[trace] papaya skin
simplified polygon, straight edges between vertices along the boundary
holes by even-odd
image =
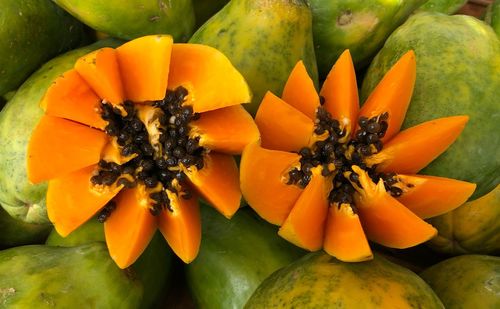
[[[47,187],[46,183],[34,185],[28,181],[26,169],[26,155],[28,142],[36,125],[43,114],[43,110],[38,106],[45,92],[52,83],[54,79],[70,69],[79,57],[91,51],[104,46],[117,46],[120,42],[111,38],[64,54],[46,63],[24,83],[0,113],[0,202],[3,208],[12,216],[20,220],[33,223],[48,223],[45,207],[45,194]]]

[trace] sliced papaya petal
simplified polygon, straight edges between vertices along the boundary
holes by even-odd
[[[173,43],[173,38],[169,35],[149,35],[129,41],[117,48],[116,51],[118,61],[126,98],[135,102],[154,101],[163,99],[166,93],[170,63],[170,56]]]
[[[359,117],[363,116],[369,118],[375,117],[387,112],[389,116],[387,121],[388,125],[387,131],[381,140],[384,142],[390,139],[398,133],[404,120],[411,98],[416,78],[416,65],[415,54],[411,49],[399,59],[384,76],[369,96],[359,112]]]
[[[199,144],[204,147],[212,150],[230,154],[240,154],[246,145],[259,139],[259,131],[251,115],[240,105],[235,105],[203,113],[198,120],[191,123],[193,127],[191,131],[193,136],[200,136]]]
[[[388,247],[401,249],[411,247],[422,243],[437,235],[437,230],[429,224],[424,221],[386,192],[382,179],[377,184],[373,183],[367,173],[356,166],[351,167],[355,173],[359,175],[359,180],[361,187],[354,185],[357,191],[354,195],[355,202],[363,228],[368,238],[375,242]]]
[[[27,156],[28,160],[27,165],[27,172],[29,180],[33,183],[37,183],[43,181],[54,178],[96,163],[100,160],[100,156],[101,152],[108,140],[107,136],[104,132],[67,120],[61,118],[43,115],[33,133],[28,146]]]
[[[312,251],[321,249],[323,245],[324,233],[328,209],[328,195],[332,187],[332,181],[322,176],[316,167],[313,171],[313,175],[311,180],[300,195],[285,221],[278,231],[279,235],[290,242],[304,249]]]
[[[476,186],[475,184],[463,181],[442,177],[419,175],[409,175],[397,174],[398,183],[395,186],[399,187],[403,192],[401,196],[397,197],[397,200],[404,205],[414,213],[421,218],[428,218],[440,215],[450,211],[465,203],[475,190]]]
[[[332,118],[337,120],[341,123],[341,128],[345,128],[348,136],[356,127],[356,122],[359,110],[359,101],[357,83],[355,70],[349,50],[345,50],[340,56],[332,68],[323,84],[320,94],[324,99],[323,107],[331,114]]]
[[[101,98],[115,105],[121,104],[125,99],[125,97],[120,75],[120,72],[115,49],[109,48],[102,48],[79,58],[75,64],[74,68],[94,91]]]
[[[342,261],[349,262],[358,262],[372,259],[373,255],[366,237],[358,215],[354,213],[350,205],[346,204],[334,204],[329,207],[327,220],[323,248],[327,253]]]
[[[89,219],[100,209],[104,206],[122,189],[123,185],[117,186],[116,185],[99,187],[92,185],[90,180],[97,168],[96,164],[84,168],[77,171],[49,181],[46,197],[46,205],[49,220],[53,223],[56,230],[61,236],[65,237]]]
[[[168,191],[167,192],[172,210],[163,210],[158,217],[158,227],[171,248],[180,259],[185,263],[189,263],[194,260],[198,253],[201,240],[201,219],[199,205],[195,197],[188,199],[180,198],[175,194]]]
[[[187,103],[184,104],[192,105],[194,112],[204,112],[243,103],[249,103],[251,100],[251,92],[244,78],[231,63],[227,57],[216,49],[205,45],[195,44],[174,44],[172,50],[169,77],[169,89],[174,89],[181,85],[188,90]]]
[[[95,128],[104,129],[107,123],[101,118],[100,111],[101,100],[89,86],[73,68],[56,79],[52,85],[47,90],[40,104],[45,113],[52,116],[59,117],[75,121]]]
[[[315,88],[314,83],[310,77],[302,61],[299,61],[295,66],[289,76],[284,88],[281,99],[307,116],[312,120],[316,120],[316,113],[317,109],[320,105],[319,97]]]
[[[241,194],[239,183],[239,177],[238,168],[233,157],[229,155],[212,152],[205,156],[204,166],[201,170],[193,169],[187,169],[186,174],[199,193],[215,208],[226,217],[231,218],[240,206]]]
[[[314,132],[314,122],[304,114],[288,104],[284,101],[270,92],[267,92],[264,97],[260,105],[256,115],[255,120],[261,134],[261,139],[262,147],[270,149],[286,151],[294,151],[298,152],[301,148],[309,145],[312,136]]]
[[[240,182],[241,190],[246,201],[258,214],[262,218],[271,223],[277,225],[282,225],[302,191],[298,186],[286,184],[289,170],[295,165],[299,164],[300,157],[298,154],[274,150],[263,149],[256,141],[246,146],[242,154],[240,164]]]
[[[384,148],[380,152],[365,159],[366,163],[370,165],[377,164],[377,170],[381,172],[394,172],[410,174],[415,174],[444,152],[456,139],[460,134],[464,128],[468,120],[468,116],[454,116],[452,117],[441,118],[425,122],[400,132],[395,137],[384,144]]]
[[[157,227],[156,218],[150,213],[149,202],[149,196],[143,186],[138,186],[134,188],[122,190],[115,199],[116,204],[116,208],[106,220],[104,224],[105,237],[109,253],[112,258],[119,267],[123,269],[133,264],[146,248],[154,234]]]

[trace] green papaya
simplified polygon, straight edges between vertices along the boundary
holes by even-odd
[[[146,249],[139,258],[130,268],[136,274],[138,279],[142,284],[144,290],[141,303],[141,308],[155,308],[159,300],[168,288],[169,278],[172,271],[173,258],[173,254],[170,248],[161,234],[158,231],[154,236]],[[94,217],[81,226],[66,237],[61,236],[53,229],[46,241],[46,245],[68,247],[73,247],[83,245],[94,242],[105,242],[105,238],[103,224],[97,221]]]
[[[46,183],[34,185],[28,181],[26,171],[26,150],[32,132],[43,113],[39,105],[40,100],[48,87],[57,76],[70,69],[78,58],[93,50],[106,46],[117,46],[121,42],[110,39],[97,42],[91,45],[68,52],[51,60],[44,65],[24,82],[13,97],[4,107],[0,113],[0,204],[11,216],[17,219],[31,223],[48,223],[45,204]]]
[[[6,308],[138,308],[143,291],[140,282],[132,276],[125,270],[120,269],[109,256],[106,246],[100,242],[86,245],[67,248],[42,245],[21,246],[0,251],[0,307]]]
[[[193,43],[199,43],[209,45],[218,49],[225,54],[246,79],[253,93],[252,103],[243,105],[251,114],[255,113],[265,93],[270,90],[277,95],[280,95],[289,75],[296,63],[300,60],[304,62],[309,74],[317,86],[317,69],[313,45],[312,30],[312,17],[309,7],[304,0],[232,0],[223,8],[197,30],[189,41]]]
[[[98,31],[103,32],[113,37],[128,40],[142,36],[152,34],[170,34],[176,42],[185,42],[191,35],[194,30],[195,17],[191,0],[183,0],[169,1],[161,0],[157,1],[137,0],[129,0],[125,1],[117,0],[109,0],[105,1],[97,0],[52,0],[58,5],[85,24]]]
[[[468,0],[429,0],[423,4],[418,10],[419,11],[426,11],[437,12],[447,14],[453,14],[457,12],[462,6],[468,2]]]
[[[430,285],[446,307],[450,309],[463,308],[472,308],[479,307],[483,309],[491,309],[500,308],[500,257],[481,255],[464,255],[462,256],[450,258],[430,267],[419,275]]]
[[[496,0],[491,4],[490,11],[490,24],[496,33],[499,38],[500,36],[500,0]]]
[[[52,224],[30,224],[13,218],[0,206],[0,249],[10,247],[44,242],[52,228]]]
[[[345,263],[321,251],[307,254],[307,255],[270,275],[254,292],[244,308],[248,309],[285,308],[365,308],[369,309],[378,308],[444,308],[443,304],[429,286],[414,273],[407,269],[391,262],[376,253],[373,260],[357,263]]]
[[[305,252],[287,242],[278,236],[275,228],[261,219],[247,207],[241,208],[230,221],[222,216],[208,205],[203,204],[201,208],[202,212],[202,241],[198,257],[191,263],[186,266],[187,283],[193,297],[199,308],[242,308],[245,303],[252,293],[263,280],[274,271],[288,264],[302,256]]]
[[[230,1],[228,0],[213,0],[209,1],[203,0],[192,0],[195,14],[196,25],[195,28],[198,28],[217,12],[225,5]]]
[[[86,39],[84,25],[50,1],[44,0],[1,0],[0,5],[0,51],[0,96],[16,88],[34,71],[41,65],[48,60],[83,43]]]
[[[380,0],[343,0],[339,1],[323,0],[309,0],[313,16],[313,25],[314,43],[320,77],[325,78],[333,65],[344,50],[349,49],[354,63],[357,69],[361,69],[368,64],[390,34],[394,29],[403,23],[412,12],[427,0],[390,1]]]
[[[462,133],[452,146],[420,173],[458,179],[476,183],[477,188],[471,199],[475,199],[491,191],[500,181],[500,157],[497,152],[500,147],[500,134],[498,134],[498,123],[500,123],[500,110],[497,106],[500,86],[500,41],[490,27],[483,22],[471,16],[459,15],[450,16],[438,13],[422,12],[412,16],[387,39],[384,46],[376,56],[368,69],[363,82],[361,93],[361,101],[365,100],[385,73],[399,58],[402,54],[411,49],[415,51],[417,67],[416,78],[412,99],[402,128],[408,128],[429,120],[441,117],[467,114],[470,118]]]

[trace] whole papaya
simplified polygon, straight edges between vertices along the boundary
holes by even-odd
[[[0,206],[0,248],[4,248],[37,243],[42,243],[48,235],[52,227],[50,224],[30,224],[13,218]]]
[[[103,243],[94,243],[86,245],[67,248],[42,245],[21,246],[0,251],[0,306],[7,308],[138,308],[143,290],[140,282],[118,267],[110,257],[106,247]]]
[[[195,17],[191,0],[160,1],[142,0],[129,0],[125,1],[117,0],[52,0],[58,5],[85,24],[96,30],[117,38],[129,40],[142,36],[152,34],[170,34],[178,42],[186,42],[194,30]]]
[[[32,132],[44,112],[38,105],[48,87],[57,76],[70,69],[78,58],[91,51],[106,46],[116,46],[120,43],[116,40],[104,40],[66,53],[51,60],[44,65],[26,80],[13,97],[4,107],[0,113],[0,204],[12,217],[31,223],[48,223],[45,204],[46,183],[35,185],[29,183],[26,172],[26,154],[28,142]]]
[[[253,93],[252,103],[243,105],[251,114],[255,113],[265,93],[271,91],[276,94],[280,94],[290,73],[297,62],[302,59],[313,81],[317,84],[317,69],[313,45],[312,28],[312,17],[309,7],[304,0],[232,0],[223,8],[197,30],[189,41],[193,43],[199,43],[209,45],[222,51],[245,78]]]
[[[46,61],[81,44],[86,39],[84,25],[49,0],[1,0],[0,5],[0,49],[0,97],[8,92],[15,89],[34,71]]]
[[[452,178],[477,183],[477,189],[469,200],[473,200],[491,191],[500,181],[500,157],[497,152],[500,147],[500,136],[497,132],[500,121],[500,110],[498,106],[500,83],[500,41],[491,28],[483,22],[471,16],[459,15],[451,16],[439,13],[423,12],[412,16],[401,26],[391,34],[369,67],[364,79],[361,92],[362,100],[366,99],[383,75],[402,54],[409,50],[415,50],[417,67],[416,80],[410,105],[402,129],[411,127],[428,120],[455,115],[468,115],[470,119],[462,133],[451,147],[424,169],[420,173]]]
[[[306,253],[290,244],[278,236],[275,228],[261,219],[247,207],[240,209],[231,220],[227,220],[212,208],[207,205],[202,205],[203,239],[198,257],[191,263],[187,265],[187,283],[199,308],[242,308],[245,303],[252,293],[263,280],[274,271],[287,265]]]
[[[499,38],[500,36],[500,0],[496,0],[491,4],[490,11],[490,22],[491,26],[494,30]]]
[[[417,10],[422,11],[429,11],[442,13],[447,14],[453,14],[459,10],[462,6],[468,2],[467,0],[430,0],[426,2]]]

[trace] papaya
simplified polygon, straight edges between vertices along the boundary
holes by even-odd
[[[43,243],[49,234],[52,227],[50,224],[30,224],[13,218],[0,206],[0,248],[6,248],[30,244]]]
[[[499,38],[500,36],[500,1],[496,0],[491,4],[490,11],[490,24],[493,29],[496,33]]]
[[[481,308],[498,308],[500,305],[500,286],[499,282],[500,274],[500,257],[484,255],[461,255],[463,256],[453,257],[436,264],[421,272],[420,275],[431,287],[441,300],[446,308],[472,308],[480,304]]]
[[[469,200],[473,200],[491,191],[500,181],[500,157],[496,155],[500,144],[500,136],[496,134],[500,112],[498,108],[498,90],[500,86],[500,41],[490,27],[474,17],[461,15],[450,16],[438,13],[422,12],[411,17],[388,38],[368,69],[362,84],[361,97],[366,99],[385,73],[407,49],[414,49],[418,67],[414,91],[403,127],[408,128],[418,123],[439,117],[466,114],[471,118],[463,133],[451,147],[424,169],[421,173],[452,178],[475,183],[478,187]]]
[[[40,0],[4,0],[0,5],[0,40],[3,44],[0,48],[0,96],[20,86],[27,77],[46,61],[87,41],[84,25],[50,1]]]
[[[275,271],[287,265],[302,256],[305,252],[291,245],[276,235],[276,230],[257,216],[250,208],[244,206],[230,221],[221,216],[207,205],[202,205],[203,239],[198,258],[192,263],[186,266],[187,284],[196,303],[199,308],[242,308],[252,293],[265,278]]]
[[[216,48],[225,54],[246,79],[253,93],[252,103],[244,106],[253,116],[265,93],[269,90],[275,93],[281,93],[288,76],[297,61],[302,60],[312,77],[313,81],[317,84],[317,68],[314,51],[312,32],[312,16],[309,8],[305,1],[274,0],[270,1],[258,0],[232,0],[194,33],[189,42],[205,44]]]
[[[156,308],[159,299],[161,299],[164,292],[169,286],[173,263],[173,254],[163,240],[160,234],[156,233],[145,251],[137,261],[129,267],[129,271],[134,274],[141,283],[143,287],[143,293],[141,301],[141,308]],[[51,246],[70,247],[76,247],[95,242],[105,243],[104,226],[95,218],[90,220],[66,237],[61,237],[53,228],[44,244]]]
[[[106,242],[111,256],[122,269],[130,266],[143,252],[158,228],[174,252],[187,264],[197,256],[201,239],[200,215],[198,197],[203,198],[227,218],[233,216],[240,206],[241,196],[237,166],[233,155],[241,153],[246,144],[259,140],[259,132],[251,116],[240,104],[250,101],[251,94],[244,78],[221,52],[206,45],[187,43],[174,43],[171,35],[149,35],[132,40],[116,48],[102,48],[80,57],[71,68],[55,79],[44,95],[40,105],[44,112],[32,134],[27,147],[27,178],[33,183],[49,182],[46,197],[48,217],[63,238],[96,214],[104,224]]]
[[[142,36],[152,34],[160,34],[167,33],[172,35],[176,42],[185,42],[191,35],[194,30],[194,24],[195,20],[193,7],[190,0],[162,1],[151,1],[137,0],[122,2],[124,1],[74,0],[52,0],[58,5],[83,23],[98,31],[120,39],[129,40]]]
[[[43,114],[43,110],[39,107],[39,103],[47,89],[55,78],[71,67],[76,59],[92,50],[102,47],[119,44],[118,40],[108,39],[110,40],[99,41],[91,45],[74,50],[53,59],[44,65],[28,79],[24,83],[0,113],[0,202],[2,206],[11,216],[23,221],[42,224],[48,222],[45,206],[45,195],[47,184],[43,183],[34,185],[28,181],[26,170],[26,147],[35,126]]]
[[[431,224],[436,227],[439,234],[427,243],[432,249],[442,253],[455,255],[476,253],[479,254],[500,254],[500,184],[496,188],[480,198],[466,203],[454,210],[443,215],[428,219]]]
[[[417,70],[414,51],[407,51],[387,73],[360,108],[355,70],[350,53],[347,49],[333,66],[319,93],[317,93],[304,65],[299,61],[288,78],[281,98],[268,91],[261,103],[255,118],[261,137],[259,141],[246,145],[240,163],[240,180],[243,196],[250,206],[265,220],[280,227],[278,234],[293,244],[310,251],[323,250],[342,261],[357,262],[373,259],[369,241],[391,248],[406,249],[425,242],[437,234],[437,230],[422,219],[434,217],[454,209],[464,203],[475,190],[475,184],[448,178],[417,174],[450,146],[466,126],[469,116],[463,115],[434,119],[400,131],[411,98]]]
[[[313,17],[313,30],[315,51],[321,78],[325,78],[333,64],[345,49],[349,49],[355,66],[359,70],[368,65],[375,54],[379,50],[390,33],[405,21],[411,13],[425,2],[425,0],[397,1],[369,0],[371,1],[354,0],[330,1],[326,0],[309,0]]]
[[[245,308],[269,308],[273,307],[288,308],[330,308],[334,307],[351,308],[444,308],[443,304],[429,286],[420,278],[416,274],[377,255],[371,261],[360,263],[344,263],[323,252],[308,253],[302,258],[277,271],[264,280],[246,303]]]
[[[2,305],[8,308],[64,308],[77,307],[82,308],[90,306],[97,308],[138,308],[143,290],[139,281],[125,271],[118,268],[110,257],[103,243],[92,243],[76,247],[57,247],[42,245],[35,245],[21,246],[0,251],[0,271],[2,275],[0,279],[0,294]]]
[[[197,29],[216,13],[225,5],[230,1],[228,0],[214,0],[210,1],[200,0],[192,0],[195,16],[196,23],[195,24],[195,29]]]
[[[455,13],[463,6],[469,1],[466,0],[429,0],[424,3],[418,10],[419,11],[426,11],[442,13],[450,15]]]

